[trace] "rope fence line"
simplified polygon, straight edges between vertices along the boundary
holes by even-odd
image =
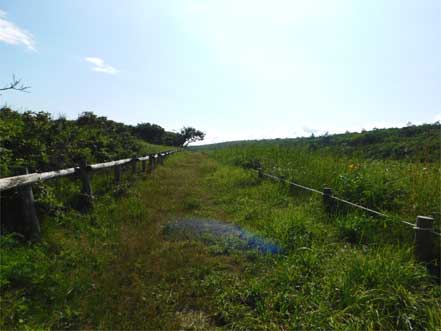
[[[310,187],[305,186],[286,179],[281,177],[276,176],[272,174],[263,172],[261,167],[257,169],[251,169],[259,173],[259,177],[265,177],[270,178],[277,181],[284,182],[288,184],[311,192],[319,194],[330,199],[332,199],[351,206],[388,219],[397,219],[395,218],[383,213],[369,208],[349,201],[338,197],[334,195],[330,194],[326,194],[323,192]],[[427,231],[437,236],[441,237],[441,233],[437,232],[431,228],[420,227],[413,223],[406,221],[402,220],[398,220],[398,221],[411,227],[416,230]]]
[[[283,178],[278,177],[271,174],[266,173],[262,173],[262,175],[279,181],[282,181],[289,184],[303,189],[312,192],[317,193],[321,195],[324,195],[324,193],[315,189],[304,186],[287,180]]]

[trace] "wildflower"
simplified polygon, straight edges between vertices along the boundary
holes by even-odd
[[[355,170],[359,169],[360,165],[359,164],[355,164],[353,163],[351,164],[347,167],[351,170]]]

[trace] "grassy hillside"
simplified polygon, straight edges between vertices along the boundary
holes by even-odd
[[[299,148],[311,150],[319,150],[328,152],[338,156],[346,156],[354,158],[383,159],[404,160],[412,162],[440,162],[441,158],[441,124],[438,122],[432,124],[416,125],[409,124],[407,127],[400,128],[378,129],[352,133],[348,132],[343,134],[324,135],[317,137],[312,136],[307,138],[278,139],[262,140],[237,141],[191,147],[196,150],[225,148],[224,147],[257,145],[261,146],[270,145],[276,145],[286,148]]]
[[[72,211],[61,216],[49,216],[43,223],[43,241],[32,246],[24,245],[10,236],[0,238],[2,254],[0,329],[124,329],[139,330],[276,329],[418,330],[422,329],[435,330],[441,327],[441,288],[424,267],[414,260],[411,241],[412,233],[397,226],[392,232],[380,219],[367,218],[362,214],[333,219],[324,214],[320,198],[290,191],[285,185],[257,178],[255,173],[243,168],[224,164],[199,153],[180,153],[173,156],[152,175],[132,183],[126,194],[115,201],[113,197],[105,195],[98,197],[96,209],[90,214],[84,215]],[[206,219],[235,224],[276,244],[283,249],[283,253],[272,255],[238,247],[228,235],[216,240],[208,236],[200,238],[170,236],[165,225],[182,219]],[[351,224],[362,239],[354,241],[347,237],[347,227]]]
[[[294,181],[320,190],[324,187],[331,187],[336,195],[371,208],[412,219],[418,214],[427,215],[436,215],[440,212],[441,184],[440,176],[441,126],[438,122],[430,125],[410,126],[400,129],[385,129],[366,132],[308,138],[224,143],[199,147],[217,159],[230,164],[248,167],[261,164],[266,171],[282,176]],[[403,155],[400,151],[406,151]]]
[[[368,207],[414,219],[417,214],[430,215],[439,212],[439,203],[441,194],[440,179],[440,163],[404,162],[389,160],[373,160],[340,156],[323,150],[312,150],[301,147],[285,147],[278,144],[258,144],[258,143],[213,150],[209,152],[215,158],[229,164],[247,167],[253,167],[260,163],[267,172],[283,176],[292,181],[320,190],[324,187],[331,187],[336,195],[353,202],[360,203]]]
[[[220,144],[212,147],[208,146],[203,149],[215,159],[229,165],[250,168],[262,167],[264,171],[297,183],[321,191],[325,187],[330,187],[336,196],[384,213],[391,217],[378,223],[365,214],[360,214],[357,210],[339,203],[339,217],[335,220],[342,237],[353,243],[365,243],[370,231],[389,231],[388,242],[413,244],[412,229],[399,221],[414,223],[417,215],[431,216],[435,219],[434,226],[437,232],[441,232],[441,205],[441,163],[435,159],[440,150],[436,135],[441,133],[439,124],[383,130],[381,134],[376,131],[358,134],[358,139],[351,134],[292,140],[275,140],[225,144]],[[386,150],[388,146],[396,146],[401,145],[409,147],[413,144],[426,151],[424,158],[419,157],[398,159],[383,158],[379,151]],[[344,147],[350,144],[357,147],[357,141],[369,135],[376,136],[384,136],[383,141],[389,141],[385,148],[380,142],[365,146],[361,145],[349,153]],[[439,275],[440,269],[440,237],[435,235],[433,250],[434,261],[431,268]],[[291,191],[296,194],[309,196],[310,193],[291,187]],[[346,141],[341,147],[332,141]],[[376,156],[371,159],[367,154]],[[384,135],[389,132],[390,138]],[[406,133],[413,132],[414,136]],[[325,144],[328,137],[330,142]]]

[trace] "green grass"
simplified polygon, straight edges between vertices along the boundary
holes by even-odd
[[[163,329],[167,330],[246,329],[335,329],[358,330],[375,329],[392,330],[439,329],[441,325],[441,288],[435,279],[413,257],[411,234],[362,214],[349,214],[331,218],[324,214],[319,197],[292,191],[285,185],[259,179],[253,172],[231,165],[220,163],[201,154],[180,153],[171,157],[155,173],[131,182],[122,196],[114,197],[109,183],[109,194],[98,195],[95,208],[89,215],[71,211],[47,216],[43,223],[43,242],[31,246],[21,243],[10,236],[1,237],[1,329]],[[223,248],[197,239],[167,239],[163,232],[163,225],[180,217],[192,218],[199,217],[235,223],[280,245],[286,253],[277,255]],[[105,185],[105,176],[95,178],[97,187]]]
[[[311,150],[306,148],[293,146],[281,146],[276,143],[247,144],[209,151],[209,154],[217,160],[228,164],[249,167],[255,166],[260,162],[265,171],[281,176],[307,186],[320,190],[324,187],[331,187],[336,195],[357,203],[409,219],[414,220],[417,215],[439,215],[440,209],[439,200],[441,196],[441,168],[439,162],[413,162],[382,160],[371,160],[359,158],[350,158],[339,155],[333,154],[325,150]]]
[[[233,220],[246,228],[278,241],[288,252],[286,257],[271,259],[269,269],[242,275],[225,281],[224,274],[217,280],[218,296],[221,319],[227,321],[228,327],[251,328],[295,328],[310,329],[314,328],[361,329],[435,329],[440,326],[439,314],[441,310],[440,288],[423,267],[414,261],[409,228],[406,233],[391,225],[364,215],[346,215],[332,220],[323,214],[320,200],[307,194],[291,196],[286,186],[266,181],[260,182],[251,172],[228,166],[222,166],[207,179],[207,184],[221,191],[223,209],[230,214],[225,218]],[[346,237],[348,228],[354,235],[350,240]]]

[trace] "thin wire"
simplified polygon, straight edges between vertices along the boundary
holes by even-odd
[[[357,204],[351,202],[337,197],[333,195],[329,197],[331,198],[347,204],[352,206],[369,212],[386,218],[390,218],[389,216],[385,214],[374,210]]]
[[[304,186],[287,180],[283,178],[278,177],[270,174],[264,173],[261,174],[267,177],[272,178],[276,180],[282,181],[291,185],[307,190],[312,192],[317,193],[321,195],[324,195],[323,192],[319,191],[315,189]]]
[[[413,223],[401,220],[398,220],[401,222],[410,226],[415,227],[415,224]]]
[[[311,192],[317,193],[323,196],[326,194],[313,188],[298,184],[280,177],[267,173],[261,172],[261,170],[251,169],[260,173],[261,175],[275,180],[284,182]],[[337,197],[333,195],[329,195],[329,198],[336,200],[349,205],[353,207],[358,208],[388,219],[394,219],[390,216],[375,210],[362,206],[341,198]],[[421,228],[418,227],[413,223],[402,220],[397,220],[402,223],[410,226],[415,229],[429,231],[433,234],[441,237],[441,233],[439,233],[431,229]]]

